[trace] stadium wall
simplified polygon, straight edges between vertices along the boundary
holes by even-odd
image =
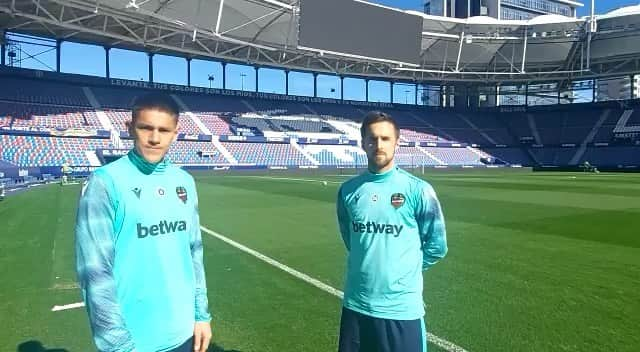
[[[612,100],[608,101],[550,105],[539,105],[531,106],[521,105],[495,106],[485,107],[474,105],[469,106],[457,104],[444,107],[439,106],[360,101],[315,97],[290,95],[225,89],[211,88],[122,79],[97,77],[84,75],[20,68],[5,66],[0,66],[0,76],[5,76],[25,79],[55,81],[63,83],[74,83],[88,86],[105,87],[118,87],[151,90],[161,90],[171,93],[181,93],[259,99],[274,101],[284,101],[298,103],[313,103],[343,105],[362,108],[383,109],[437,111],[481,111],[505,113],[510,112],[547,111],[570,109],[581,107],[587,108],[595,106],[600,107],[619,107],[622,103],[631,106],[640,106],[640,98],[628,100]]]

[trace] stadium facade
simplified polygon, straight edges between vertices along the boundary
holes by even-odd
[[[463,19],[438,17],[353,1],[342,20],[335,16],[335,27],[352,27],[352,11],[363,11],[360,16],[372,19],[382,16],[390,21],[408,22],[403,32],[414,41],[402,48],[402,56],[393,51],[396,31],[379,33],[385,40],[372,47],[354,40],[350,32],[341,31],[330,42],[308,29],[323,24],[303,13],[309,3],[328,14],[336,12],[326,1],[306,0],[301,2],[268,0],[207,1],[194,17],[193,2],[176,0],[168,8],[164,1],[44,1],[36,2],[0,0],[0,27],[2,31],[2,66],[0,70],[0,136],[2,140],[2,167],[16,175],[56,173],[62,163],[70,161],[75,171],[92,169],[132,145],[125,127],[132,98],[154,88],[170,93],[183,110],[183,130],[170,157],[186,167],[219,168],[284,168],[363,167],[367,161],[359,147],[358,121],[367,109],[385,110],[398,118],[403,131],[398,164],[409,167],[577,166],[586,161],[615,168],[636,169],[640,167],[640,110],[637,99],[640,52],[635,44],[640,40],[640,5],[589,18],[578,18],[544,15],[525,21],[504,21],[484,16]],[[99,78],[61,73],[64,43],[70,41],[104,47],[105,76]],[[112,52],[134,50],[144,57],[139,73],[148,72],[148,78],[138,81],[110,77]],[[20,47],[36,43],[55,57],[50,69],[20,69]],[[196,60],[221,65],[221,87],[212,89],[192,84],[192,65]],[[184,70],[186,84],[168,84],[153,78],[158,57],[169,58]],[[275,95],[261,87],[264,72],[279,72],[282,90]],[[293,77],[307,80],[313,91],[303,96],[290,92]],[[230,86],[232,65],[250,70],[242,86]],[[363,91],[361,99],[345,96],[347,84]],[[374,85],[386,92],[381,99],[373,99],[370,93]],[[333,89],[321,88],[328,80]]]
[[[424,4],[424,12],[428,15],[461,18],[466,18],[476,16],[488,16],[504,20],[528,20],[541,15],[559,15],[569,17],[576,17],[578,8],[584,5],[579,2],[568,0],[426,0]]]

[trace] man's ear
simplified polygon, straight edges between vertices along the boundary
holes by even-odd
[[[177,121],[176,126],[175,133],[172,143],[176,142],[177,141],[180,128],[180,123],[178,122]]]

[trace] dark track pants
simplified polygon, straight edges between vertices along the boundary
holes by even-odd
[[[359,313],[343,307],[342,312],[340,328],[339,352],[426,352],[426,331],[423,319],[411,320],[393,320],[376,318]]]

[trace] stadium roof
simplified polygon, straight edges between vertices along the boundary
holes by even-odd
[[[640,4],[636,5],[630,6],[620,8],[615,10],[613,10],[602,16],[599,17],[601,18],[620,17],[625,16],[636,15],[640,14]]]
[[[298,37],[299,0],[0,0],[0,29],[22,33],[158,53],[178,54],[186,57],[221,59],[234,62],[324,73],[413,81],[467,81],[490,82],[573,79],[636,73],[640,70],[640,9],[636,5],[594,18],[570,18],[554,15],[540,16],[528,21],[505,21],[487,17],[474,17],[467,19],[442,18],[411,11],[404,12],[422,17],[423,24],[420,65],[413,67],[380,59],[306,50],[297,47]]]
[[[568,0],[554,0],[557,2],[563,3],[575,6],[576,7],[583,7],[584,5],[584,4],[579,2]]]

